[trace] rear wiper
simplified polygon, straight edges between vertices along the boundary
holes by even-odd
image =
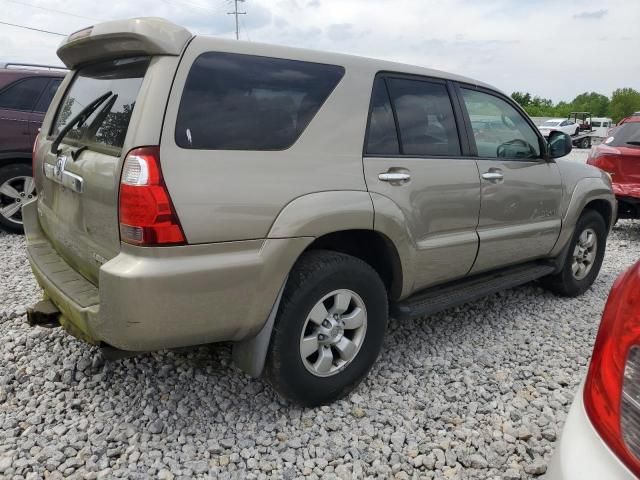
[[[640,146],[640,141],[630,141],[626,142],[626,144],[635,145]]]
[[[65,135],[77,124],[84,123],[89,116],[106,100],[113,94],[109,91],[94,100],[86,106],[71,120],[63,127],[55,138],[51,146],[51,153],[57,155],[59,151],[58,147]]]
[[[95,134],[102,124],[111,110],[113,106],[117,100],[119,94],[113,94],[109,99],[101,108],[96,115],[95,119],[92,122],[87,128],[85,134],[89,139]],[[79,156],[82,152],[88,148],[87,145],[82,145],[76,150],[71,152],[71,156],[73,161],[77,160]]]

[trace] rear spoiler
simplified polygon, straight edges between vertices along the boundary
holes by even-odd
[[[57,50],[57,55],[70,70],[80,65],[108,59],[145,55],[180,55],[185,46],[193,36],[187,29],[160,18],[152,17],[138,18],[105,22],[74,32],[65,39]]]

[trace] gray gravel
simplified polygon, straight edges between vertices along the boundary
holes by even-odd
[[[593,288],[579,299],[560,299],[534,285],[507,291],[422,321],[392,322],[382,356],[366,381],[347,399],[328,407],[304,410],[282,402],[264,382],[249,379],[231,366],[229,346],[224,345],[177,352],[163,352],[105,364],[98,350],[65,335],[61,330],[31,329],[25,325],[24,305],[39,300],[39,292],[29,272],[22,237],[0,234],[0,477],[13,478],[181,478],[197,477],[232,478],[448,478],[535,478],[544,472],[575,390],[584,374],[603,305],[614,278],[640,256],[640,223],[622,222],[613,231],[602,271]]]

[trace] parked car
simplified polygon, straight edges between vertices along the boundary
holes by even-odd
[[[593,166],[555,159],[571,151],[571,138],[554,131],[548,144],[523,110],[508,96],[476,80],[428,69],[337,54],[195,36],[183,28],[159,19],[144,18],[99,24],[69,36],[57,53],[72,72],[64,81],[47,114],[35,148],[35,176],[39,197],[24,207],[29,260],[47,298],[27,311],[31,325],[59,323],[74,335],[115,354],[232,341],[234,362],[252,376],[264,375],[281,395],[303,405],[321,405],[346,395],[365,377],[381,350],[388,317],[416,318],[536,279],[557,293],[575,297],[589,288],[599,272],[616,203],[608,176]]]
[[[558,131],[564,133],[568,135],[577,135],[580,131],[580,127],[573,119],[560,118],[547,120],[538,127],[540,131],[544,137],[548,137],[550,133],[554,131]]]
[[[618,201],[618,212],[619,218],[640,218],[640,117],[629,117],[626,122],[616,128],[615,132],[601,144],[593,147],[586,162],[602,169],[611,175],[614,192]]]
[[[598,480],[602,479],[613,480],[634,479],[640,477],[640,261],[618,278],[611,291],[603,313],[586,380],[580,387],[572,405],[546,477],[547,480]]]
[[[9,63],[0,65],[0,229],[12,232],[22,232],[21,205],[35,195],[35,185],[32,178],[31,161],[34,140],[42,123],[45,113],[64,75],[64,69],[39,65]]]

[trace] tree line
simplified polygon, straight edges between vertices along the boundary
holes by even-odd
[[[640,109],[640,92],[632,88],[621,88],[615,90],[610,98],[597,92],[586,92],[577,96],[570,102],[561,101],[556,104],[551,100],[537,96],[533,96],[529,93],[516,91],[511,94],[512,98],[523,107],[530,116],[541,117],[567,117],[571,112],[578,111],[590,112],[595,117],[611,117],[615,123]]]

